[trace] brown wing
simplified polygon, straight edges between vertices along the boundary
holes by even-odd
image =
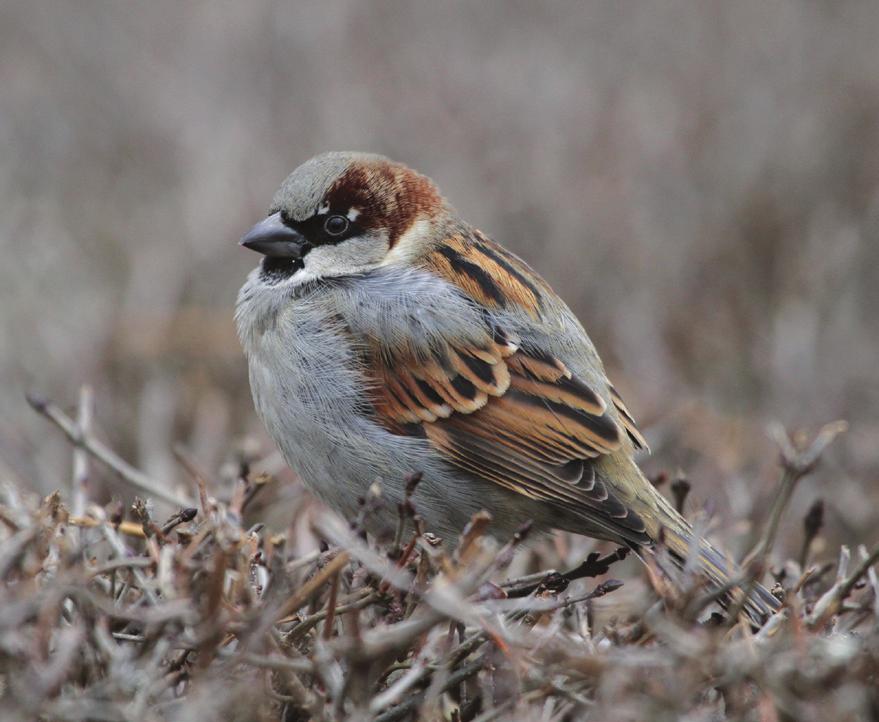
[[[613,536],[639,543],[648,543],[644,522],[595,475],[591,460],[619,449],[624,432],[608,412],[605,400],[572,374],[560,360],[534,349],[519,349],[518,340],[497,330],[483,347],[457,347],[451,345],[418,353],[373,346],[370,361],[378,382],[373,385],[373,404],[380,421],[395,433],[425,436],[448,461],[468,473],[528,497],[556,504],[607,530]]]
[[[636,423],[615,387],[609,384],[612,402],[617,411],[621,422],[627,434],[635,447],[640,450],[649,451],[649,447],[644,437],[638,428]]]

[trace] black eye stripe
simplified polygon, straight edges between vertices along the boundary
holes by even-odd
[[[297,221],[287,218],[282,213],[282,219],[285,224],[303,234],[309,241],[312,246],[338,243],[358,233],[360,229],[356,223],[349,220],[346,216],[336,213],[322,213],[310,217],[302,221]],[[328,225],[335,226],[328,229]]]

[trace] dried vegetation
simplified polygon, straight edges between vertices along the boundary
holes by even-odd
[[[479,513],[459,539],[437,539],[418,517],[418,477],[411,478],[395,532],[378,542],[362,532],[365,519],[384,501],[377,486],[362,500],[359,518],[345,521],[329,512],[301,507],[286,535],[244,522],[249,508],[275,481],[244,466],[226,498],[182,451],[177,456],[192,478],[191,489],[172,492],[121,460],[90,433],[91,397],[85,392],[76,421],[51,402],[31,397],[31,405],[66,433],[74,448],[72,491],[38,500],[7,484],[0,507],[0,662],[4,719],[83,720],[457,720],[744,720],[867,719],[879,709],[879,582],[874,567],[879,550],[841,548],[837,558],[812,556],[811,546],[821,527],[822,507],[815,504],[803,522],[800,559],[767,562],[796,482],[815,468],[824,449],[844,426],[828,425],[806,446],[777,431],[782,473],[768,521],[744,568],[773,582],[785,608],[757,630],[735,611],[711,609],[716,595],[691,577],[677,591],[652,566],[628,568],[638,602],[636,613],[612,602],[627,588],[614,576],[625,552],[592,553],[570,573],[547,570],[511,575],[514,559],[569,564],[575,554],[562,543],[523,545],[529,529],[502,543],[488,535],[491,516]],[[89,502],[88,479],[93,457],[114,470],[119,480],[154,498],[182,504],[168,519],[154,519],[149,502],[102,507]],[[296,533],[309,535],[321,545],[309,553],[297,553]],[[677,482],[675,494],[683,505],[687,484]]]

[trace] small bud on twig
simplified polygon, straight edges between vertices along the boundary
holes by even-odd
[[[804,570],[808,562],[809,553],[812,543],[819,533],[823,525],[823,519],[824,505],[822,499],[817,499],[810,507],[803,520],[804,534],[803,544],[799,558],[800,569]]]
[[[674,497],[676,510],[681,514],[683,514],[685,503],[688,495],[691,489],[691,484],[685,477],[679,476],[671,485],[671,491]]]

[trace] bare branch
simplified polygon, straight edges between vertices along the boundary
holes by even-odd
[[[175,506],[186,507],[193,506],[190,500],[167,489],[161,484],[126,462],[108,447],[88,433],[81,434],[76,423],[72,420],[53,402],[28,394],[27,399],[32,408],[55,424],[65,435],[71,443],[84,450],[114,471],[129,485],[148,495],[153,496]]]

